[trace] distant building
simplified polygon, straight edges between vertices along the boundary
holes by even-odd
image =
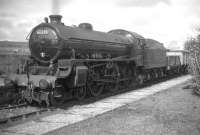
[[[25,64],[26,59],[29,57],[30,53],[29,49],[28,48],[28,43],[26,42],[18,42],[4,41],[0,41],[0,74],[18,73],[21,72],[22,69],[24,64]]]
[[[28,47],[28,43],[26,42],[18,42],[4,41],[0,41],[0,55],[6,55],[10,54],[17,55],[30,55],[30,52]]]

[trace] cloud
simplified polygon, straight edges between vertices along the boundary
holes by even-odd
[[[189,30],[190,28],[190,35],[187,36],[194,35],[193,33],[197,33],[195,31],[198,26],[199,28],[200,20],[200,1],[198,0],[175,0],[171,2],[175,10],[176,9],[177,9],[176,12],[179,12],[180,15],[178,16],[182,16],[182,21],[184,21],[180,24],[185,24],[186,26],[184,27],[188,27]]]
[[[171,3],[170,0],[118,0],[117,3],[118,6],[123,7],[151,7],[155,6],[160,3],[169,4]]]
[[[32,1],[28,0],[21,0],[15,1],[17,0],[0,0],[0,11],[1,15],[5,17],[10,16],[21,17],[26,16],[32,14],[43,14],[49,12],[50,12],[50,2],[49,4],[48,0],[36,0]]]
[[[0,0],[0,21],[3,23],[0,23],[0,39],[19,40],[24,40],[26,36],[31,30],[35,26],[42,22],[44,17],[49,16],[54,9],[58,13],[60,13],[63,17],[62,21],[67,25],[70,26],[73,24],[77,25],[83,22],[88,22],[92,24],[95,30],[100,31],[107,31],[119,28],[128,30],[136,32],[148,38],[152,38],[159,41],[167,44],[171,44],[171,41],[175,41],[172,43],[179,43],[179,41],[183,41],[187,37],[188,33],[191,34],[191,29],[198,27],[200,23],[200,0],[108,0],[57,0],[57,4],[53,10],[52,4],[53,0],[36,0],[32,1],[28,0]]]
[[[187,12],[192,13],[192,14],[198,16],[196,17],[200,17],[200,7],[199,9],[200,5],[200,1],[198,0],[191,0],[187,2],[189,3],[185,4],[188,6],[186,6],[187,10]]]
[[[25,40],[26,35],[30,32],[33,27],[42,22],[44,17],[50,14],[50,3],[48,3],[48,0],[36,0],[32,1],[26,0],[17,0],[19,1],[13,0],[0,0],[0,31],[1,29],[0,38],[2,40],[15,40],[19,41],[21,40]]]
[[[71,0],[51,0],[50,4],[51,2],[51,13],[54,14],[59,14],[61,9],[64,7],[61,5],[68,5],[73,1]]]
[[[26,37],[33,27],[39,24],[44,19],[42,18],[38,19],[38,17],[27,17],[19,18],[21,17],[15,18],[15,17],[13,18],[0,18],[0,40],[8,40],[23,41],[27,38]]]
[[[0,29],[0,40],[8,40],[9,34],[8,32],[2,29]]]
[[[12,18],[16,17],[15,14],[12,13],[0,12],[0,18]]]
[[[5,19],[0,18],[0,28],[5,28],[3,29],[8,28],[13,28],[13,24],[11,20]]]

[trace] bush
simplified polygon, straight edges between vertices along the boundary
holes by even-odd
[[[0,75],[3,74],[21,73],[22,69],[23,71],[23,66],[25,63],[26,56],[14,55],[0,55]]]
[[[200,89],[200,35],[196,36],[195,38],[191,38],[186,41],[184,47],[186,51],[187,49],[190,53],[189,54],[189,69],[188,69],[190,74],[193,76],[193,87],[197,89]]]

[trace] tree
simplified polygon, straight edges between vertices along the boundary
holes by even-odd
[[[196,87],[196,90],[200,90],[200,36],[199,34],[194,38],[190,38],[186,41],[184,45],[184,49],[189,51],[189,67],[188,69],[190,73],[193,77],[193,84],[195,89]]]

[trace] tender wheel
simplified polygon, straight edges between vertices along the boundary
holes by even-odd
[[[144,76],[141,74],[139,74],[137,78],[137,84],[139,85],[143,85],[144,83]]]
[[[76,88],[75,91],[75,95],[74,95],[76,99],[81,101],[82,100],[86,97],[86,91],[87,93],[86,87],[79,87],[81,88]]]
[[[161,78],[165,77],[164,76],[164,72],[162,70],[161,68],[160,73]]]
[[[150,73],[147,73],[147,80],[150,81],[151,80],[151,76]]]
[[[155,69],[154,74],[155,79],[158,79],[159,78],[159,74],[157,69],[156,71]]]
[[[100,96],[103,91],[104,87],[104,85],[102,84],[94,83],[94,82],[88,85],[89,94],[90,92],[91,96],[96,97]]]
[[[157,73],[155,73],[155,78],[158,79],[159,78],[159,74]]]
[[[59,105],[63,104],[63,103],[65,100],[65,93],[66,95],[64,87],[59,87],[61,88],[57,88],[50,93],[50,102],[52,106],[59,106]]]

